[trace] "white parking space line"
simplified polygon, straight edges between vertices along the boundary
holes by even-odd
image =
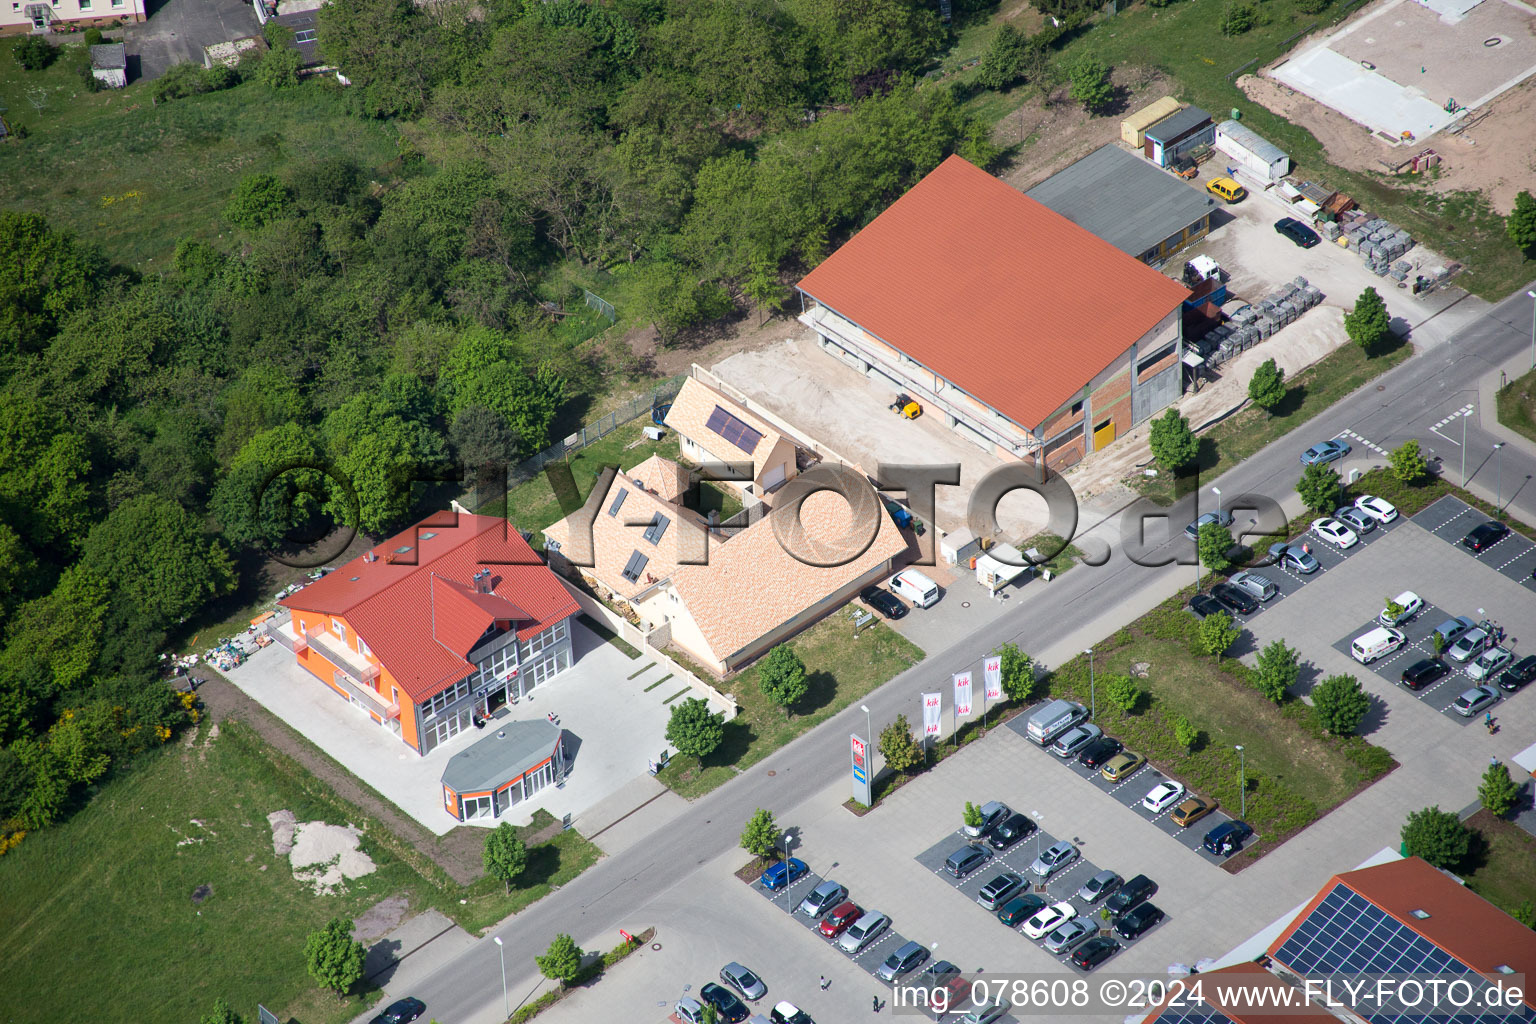
[[[1380,455],[1385,456],[1389,454],[1386,450],[1372,442],[1366,438],[1351,430],[1344,430],[1338,437],[1350,438]]]
[[[1471,415],[1474,406],[1469,404],[1438,422],[1430,428],[1431,432],[1460,448],[1461,443],[1440,432],[1439,428],[1448,424],[1459,418]]]

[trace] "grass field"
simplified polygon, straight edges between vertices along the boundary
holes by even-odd
[[[1501,424],[1536,441],[1536,370],[1511,381],[1497,393],[1497,417]]]
[[[1250,670],[1231,657],[1218,662],[1191,649],[1196,622],[1182,607],[1187,594],[1171,599],[1095,647],[1097,724],[1196,792],[1215,796],[1229,813],[1237,817],[1243,804],[1239,772],[1246,774],[1246,818],[1265,840],[1253,849],[1260,856],[1281,839],[1295,833],[1395,766],[1390,755],[1358,738],[1340,739],[1323,735],[1313,724],[1310,707],[1295,699],[1277,707],[1248,683]],[[1148,695],[1135,713],[1122,712],[1105,698],[1106,675],[1128,675],[1139,662],[1149,665],[1147,678],[1136,680]],[[1090,703],[1088,659],[1079,656],[1052,673],[1051,693]],[[1189,752],[1177,745],[1171,723],[1181,715],[1199,730],[1200,737]],[[1240,743],[1245,749],[1243,767],[1233,748]]]
[[[166,261],[180,236],[212,237],[227,229],[218,216],[229,192],[244,174],[278,170],[323,156],[349,155],[374,175],[399,157],[397,129],[385,123],[361,119],[344,112],[340,87],[330,80],[316,80],[288,90],[270,90],[254,81],[223,91],[152,106],[148,83],[138,82],[125,89],[89,93],[71,71],[68,52],[45,71],[24,72],[10,54],[15,39],[0,41],[0,98],[8,123],[23,125],[29,134],[0,148],[6,172],[0,176],[0,206],[35,211],[102,247],[109,259],[143,270]]]
[[[667,785],[687,799],[703,795],[850,705],[922,659],[923,651],[880,622],[855,637],[845,613],[839,610],[789,642],[806,666],[810,691],[791,717],[765,698],[758,687],[756,665],[719,686],[734,694],[741,713],[726,725],[722,745],[701,764],[697,758],[675,755],[658,777]]]
[[[1136,476],[1133,483],[1148,499],[1167,505],[1199,485],[1200,478],[1214,478],[1282,436],[1326,410],[1349,393],[1407,359],[1413,352],[1407,341],[1396,341],[1392,347],[1368,358],[1356,344],[1345,344],[1287,382],[1288,393],[1273,413],[1253,406],[1200,434],[1196,471],[1179,476],[1161,471],[1157,477]]]
[[[1523,904],[1536,906],[1536,838],[1514,824],[1495,817],[1485,810],[1481,810],[1466,823],[1475,830],[1470,871],[1463,869],[1463,876],[1472,890],[1507,912],[1513,913]]]

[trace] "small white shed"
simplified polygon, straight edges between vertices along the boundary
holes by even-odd
[[[109,88],[124,88],[126,84],[126,70],[127,66],[125,47],[124,43],[109,43],[90,46],[90,53],[92,76]]]
[[[1021,577],[1032,571],[1032,567],[1018,549],[1010,545],[999,544],[977,556],[976,571],[977,582],[994,594]]]
[[[1214,147],[1235,163],[1236,168],[1266,184],[1277,181],[1290,171],[1290,158],[1279,148],[1236,120],[1226,120],[1215,129]]]
[[[939,542],[940,555],[947,564],[954,565],[968,561],[971,556],[980,553],[979,541],[969,529],[962,527],[950,533],[942,535]]]

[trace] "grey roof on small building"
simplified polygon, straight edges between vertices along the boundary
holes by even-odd
[[[1027,195],[1125,252],[1138,258],[1164,239],[1201,219],[1215,206],[1214,199],[1155,166],[1113,144],[1109,143],[1027,191]]]
[[[489,735],[452,757],[447,764],[441,778],[442,783],[456,793],[476,793],[492,790],[520,776],[538,764],[551,757],[562,734],[561,728],[545,720],[525,720],[486,724]]]
[[[91,66],[93,70],[126,70],[126,55],[124,42],[115,43],[92,45],[90,49]]]
[[[1202,109],[1194,106],[1186,106],[1180,111],[1144,130],[1144,137],[1165,144],[1170,141],[1176,140],[1196,129],[1211,122],[1211,115]]]
[[[294,35],[293,47],[300,52],[304,66],[308,67],[323,63],[324,59],[319,49],[318,38],[318,23],[314,10],[280,14],[274,19],[276,23],[293,31]]]
[[[1235,120],[1227,120],[1217,126],[1218,131],[1259,158],[1271,164],[1286,158],[1287,154],[1277,146],[1257,134],[1246,126]]]

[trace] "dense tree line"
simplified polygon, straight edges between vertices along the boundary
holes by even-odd
[[[572,262],[601,265],[627,278],[632,308],[669,338],[699,320],[785,297],[787,285],[954,151],[984,165],[996,158],[985,127],[962,114],[948,86],[913,84],[948,33],[928,0],[508,0],[417,5],[408,0],[358,0],[321,9],[321,45],[354,84],[345,93],[358,116],[395,121],[402,155],[387,168],[361,168],[342,156],[241,179],[218,212],[224,230],[178,241],[166,270],[141,274],[113,265],[91,245],[32,213],[0,212],[0,837],[50,824],[107,772],[169,737],[189,711],[165,683],[160,653],[261,564],[259,552],[344,522],[378,534],[413,514],[412,479],[452,476],[458,465],[512,460],[545,447],[557,420],[600,392],[602,368],[584,358],[546,310],[570,298],[561,269]]]

